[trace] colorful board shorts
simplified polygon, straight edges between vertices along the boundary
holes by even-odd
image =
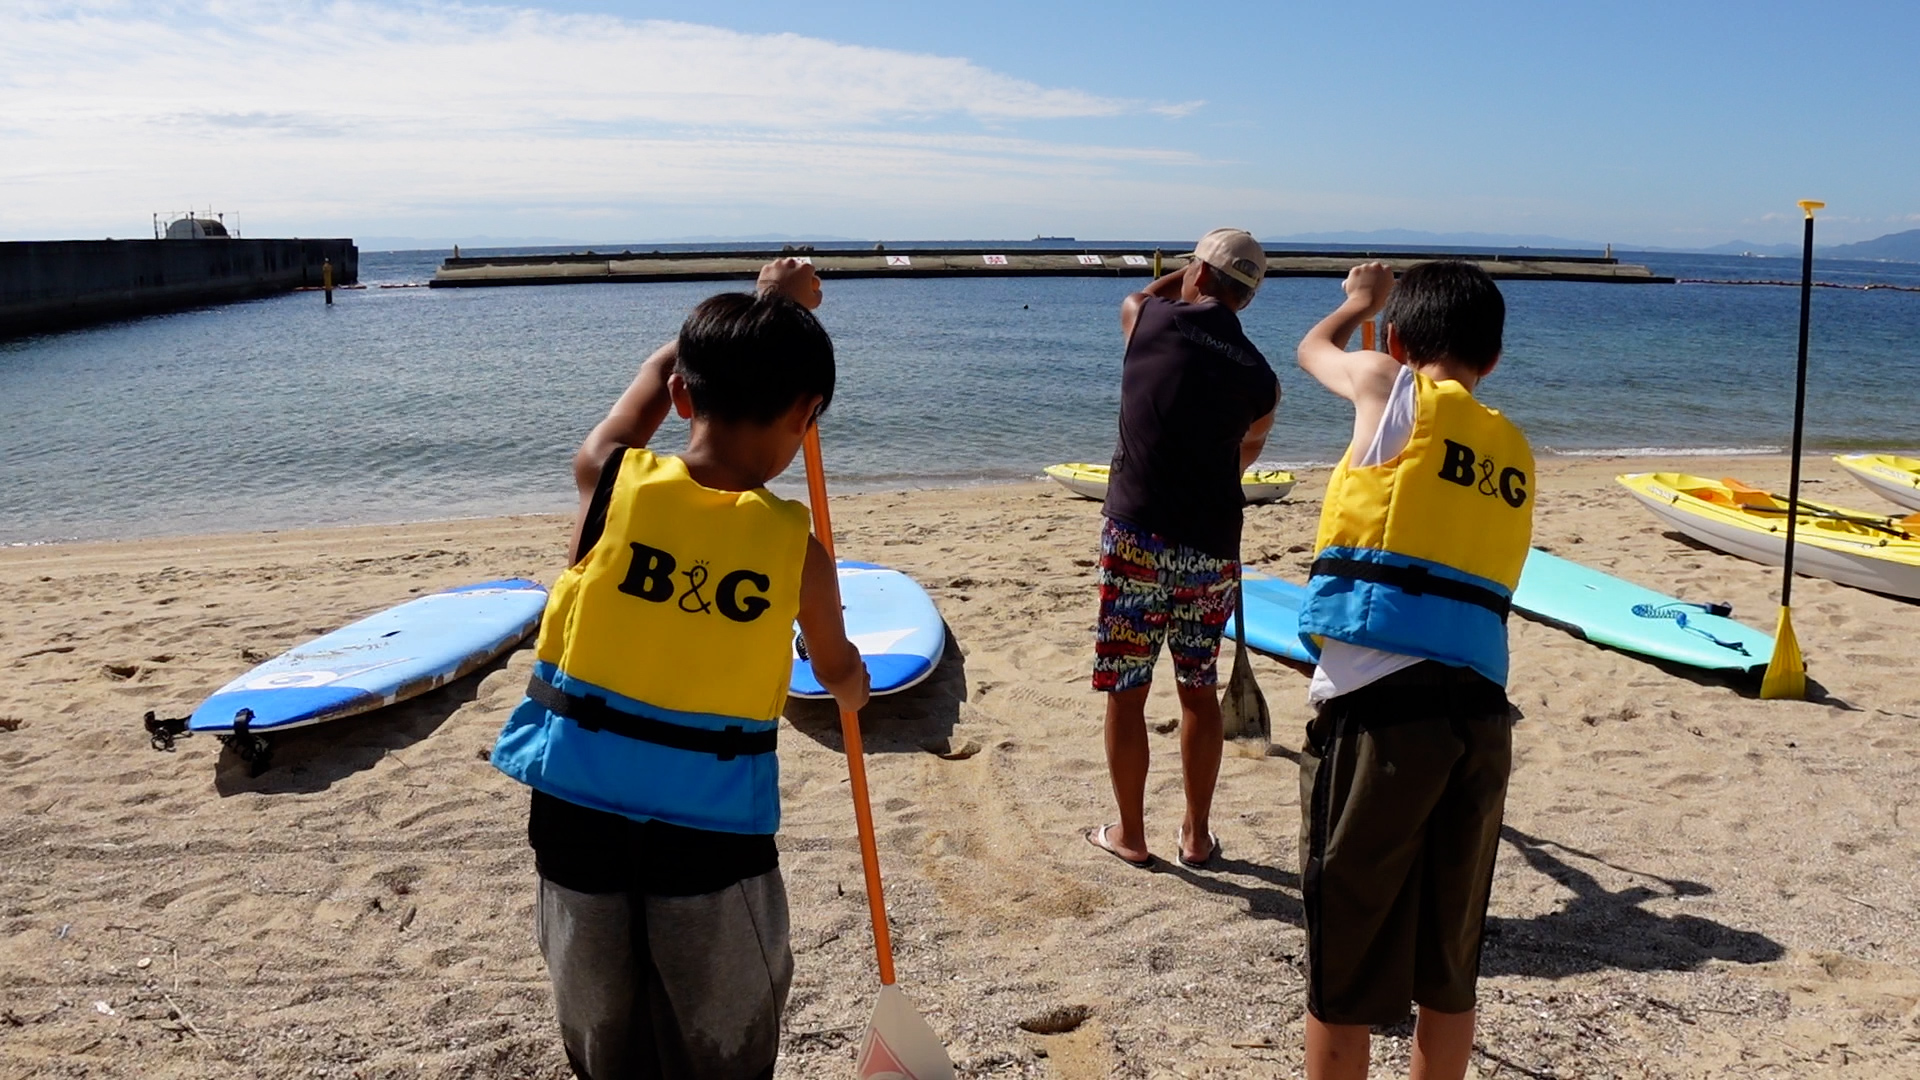
[[[1217,659],[1222,634],[1233,611],[1240,570],[1239,561],[1216,557],[1109,518],[1105,520],[1100,542],[1100,602],[1092,685],[1097,691],[1118,692],[1149,685],[1163,641],[1173,654],[1177,684],[1188,687],[1207,687],[1217,684]]]

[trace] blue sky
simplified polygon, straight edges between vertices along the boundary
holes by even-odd
[[[252,235],[550,236],[592,241],[770,233],[885,238],[1182,237],[1228,222],[1268,235],[1389,228],[1543,234],[1633,246],[1792,241],[1799,231],[1795,198],[1825,198],[1822,240],[1837,243],[1920,226],[1920,64],[1920,5],[1887,3],[1253,3],[1177,6],[1135,3],[521,3],[24,3],[0,12],[0,239],[141,234],[153,211],[210,203],[233,212]]]

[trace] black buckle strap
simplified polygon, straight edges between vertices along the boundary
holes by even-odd
[[[1310,575],[1344,578],[1391,586],[1408,595],[1432,595],[1481,607],[1494,612],[1504,623],[1511,611],[1511,598],[1480,586],[1433,574],[1424,567],[1371,562],[1337,557],[1320,557],[1312,565]]]
[[[605,731],[628,738],[687,751],[712,754],[724,762],[736,757],[772,753],[776,749],[777,729],[750,732],[735,724],[720,730],[693,728],[627,712],[613,707],[601,698],[570,695],[535,675],[528,681],[527,694],[530,699],[552,712],[572,720],[586,731]]]

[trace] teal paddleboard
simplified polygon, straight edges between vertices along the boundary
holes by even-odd
[[[1526,560],[1519,585],[1513,595],[1513,607],[1527,617],[1555,626],[1595,644],[1702,669],[1752,671],[1766,668],[1775,646],[1772,637],[1726,617],[1724,605],[1717,614],[1704,604],[1685,602],[1534,548]]]
[[[1250,648],[1305,663],[1313,662],[1298,634],[1299,610],[1305,595],[1304,587],[1257,570],[1245,569],[1242,576],[1242,591],[1246,622],[1245,637]],[[1233,626],[1229,621],[1227,636],[1232,636]]]

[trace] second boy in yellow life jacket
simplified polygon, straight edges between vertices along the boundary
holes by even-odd
[[[1307,1077],[1364,1076],[1371,1025],[1397,1024],[1417,1004],[1413,1074],[1444,1080],[1464,1076],[1471,1048],[1480,947],[1511,762],[1507,614],[1531,540],[1535,465],[1525,437],[1509,419],[1477,401],[1474,391],[1500,358],[1506,304],[1492,281],[1473,263],[1445,261],[1415,265],[1397,284],[1384,264],[1356,266],[1345,281],[1346,302],[1308,333],[1297,351],[1301,367],[1355,408],[1353,439],[1329,482],[1299,630],[1319,660],[1308,695],[1315,709],[1300,759],[1302,899],[1308,931]],[[1386,352],[1345,350],[1353,331],[1379,313],[1386,319]]]

